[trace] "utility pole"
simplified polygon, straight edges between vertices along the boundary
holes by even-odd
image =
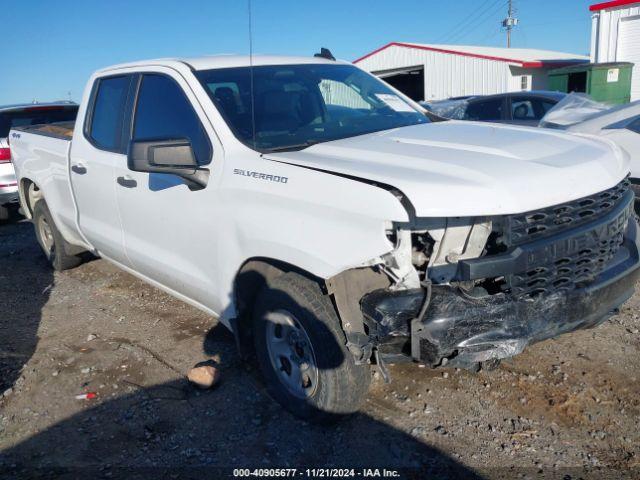
[[[507,34],[507,48],[511,48],[511,31],[518,23],[518,19],[514,17],[513,0],[508,0],[508,13],[507,17],[502,22],[502,27],[506,28]]]

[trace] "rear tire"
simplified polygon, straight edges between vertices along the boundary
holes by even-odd
[[[346,339],[338,317],[331,301],[321,290],[317,283],[291,271],[278,277],[262,290],[258,297],[254,310],[254,340],[257,359],[270,395],[286,409],[298,417],[315,422],[337,420],[343,415],[356,412],[367,393],[371,378],[371,371],[369,365],[356,365],[353,356],[345,347]]]
[[[79,265],[83,261],[78,256],[66,254],[70,249],[71,245],[64,239],[55,225],[49,210],[44,200],[38,200],[35,205],[33,211],[33,222],[37,239],[45,255],[55,271],[61,271],[73,268]]]

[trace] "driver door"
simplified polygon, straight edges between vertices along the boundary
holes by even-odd
[[[215,225],[217,191],[212,177],[206,188],[194,189],[183,179],[173,174],[136,172],[129,170],[125,158],[117,167],[116,194],[123,228],[125,249],[134,270],[162,286],[204,305],[211,303],[211,294],[216,272],[215,255],[218,234]],[[167,139],[188,139],[199,165],[206,166],[212,164],[213,152],[210,129],[196,99],[185,80],[174,71],[157,67],[159,71],[141,73],[137,89],[136,101],[133,108],[132,141]]]

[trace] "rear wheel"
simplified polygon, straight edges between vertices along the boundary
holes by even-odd
[[[33,222],[37,239],[45,255],[55,270],[60,271],[76,267],[82,262],[79,256],[66,254],[70,248],[70,244],[64,239],[56,227],[54,223],[48,208],[43,199],[36,202],[33,211]]]
[[[323,294],[318,284],[296,273],[286,273],[277,278],[260,293],[254,309],[254,339],[257,358],[269,392],[274,399],[296,416],[312,421],[333,420],[342,415],[357,411],[368,390],[371,374],[369,365],[356,365],[352,355],[345,347],[345,337],[333,305],[328,297]]]

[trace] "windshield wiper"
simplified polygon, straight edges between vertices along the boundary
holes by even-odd
[[[319,143],[323,142],[325,140],[310,140],[303,143],[297,144],[287,145],[265,149],[269,152],[278,152],[295,151],[299,151]]]

